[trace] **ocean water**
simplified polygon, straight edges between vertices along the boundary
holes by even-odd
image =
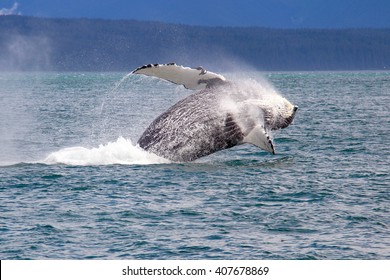
[[[115,73],[0,73],[0,259],[390,259],[390,72],[297,72],[275,73],[247,72],[243,76],[269,85],[299,107],[294,123],[275,135],[276,155],[272,155],[247,144],[220,152],[191,163],[171,163],[154,155],[147,154],[134,144],[152,120],[190,92],[181,87],[151,78]],[[229,77],[235,78],[236,73],[225,73]]]

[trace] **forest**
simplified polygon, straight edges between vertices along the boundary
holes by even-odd
[[[316,70],[383,70],[390,69],[390,29],[277,29],[257,27],[207,27],[129,20],[71,19],[58,19],[21,16],[0,16],[0,71],[129,71],[138,66],[150,63],[160,63],[175,62],[182,65],[195,66],[201,65],[209,69],[218,70],[228,70],[241,67],[265,71]]]

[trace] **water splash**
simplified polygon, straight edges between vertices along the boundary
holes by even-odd
[[[55,164],[78,165],[82,166],[91,165],[107,165],[114,164],[133,165],[137,165],[169,163],[169,161],[158,156],[147,152],[132,143],[131,140],[120,137],[114,142],[109,142],[108,144],[102,145],[96,148],[75,147],[65,148],[50,154],[44,159],[42,163],[47,164]]]
[[[100,115],[102,115],[106,101],[115,93],[117,92],[120,87],[132,74],[132,72],[131,72],[127,74],[118,81],[106,96],[101,105],[100,110]]]

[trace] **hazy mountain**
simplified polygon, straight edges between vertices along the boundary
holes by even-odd
[[[56,19],[15,16],[0,16],[0,70],[46,70],[69,71],[127,71],[144,64],[151,63],[175,62],[192,66],[202,65],[214,69],[219,68],[252,67],[262,70],[343,70],[388,69],[390,65],[390,29],[275,29],[255,27],[206,27],[127,20]]]
[[[207,26],[257,26],[277,28],[390,28],[390,0],[239,0],[200,0],[194,1],[172,0],[144,0],[140,1],[118,0],[105,1],[87,0],[7,0],[0,3],[0,14],[19,14],[31,16],[59,18],[89,18],[149,20],[173,23]]]

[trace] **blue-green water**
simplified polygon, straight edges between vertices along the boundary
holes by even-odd
[[[261,259],[390,259],[390,72],[293,73],[246,73],[254,79],[266,77],[280,93],[300,108],[293,124],[275,136],[277,155],[272,155],[248,145],[239,146],[190,163],[167,163],[143,152],[134,145],[143,131],[156,116],[189,93],[184,89],[155,79],[131,76],[123,79],[125,73],[0,73],[0,259],[7,259]]]

